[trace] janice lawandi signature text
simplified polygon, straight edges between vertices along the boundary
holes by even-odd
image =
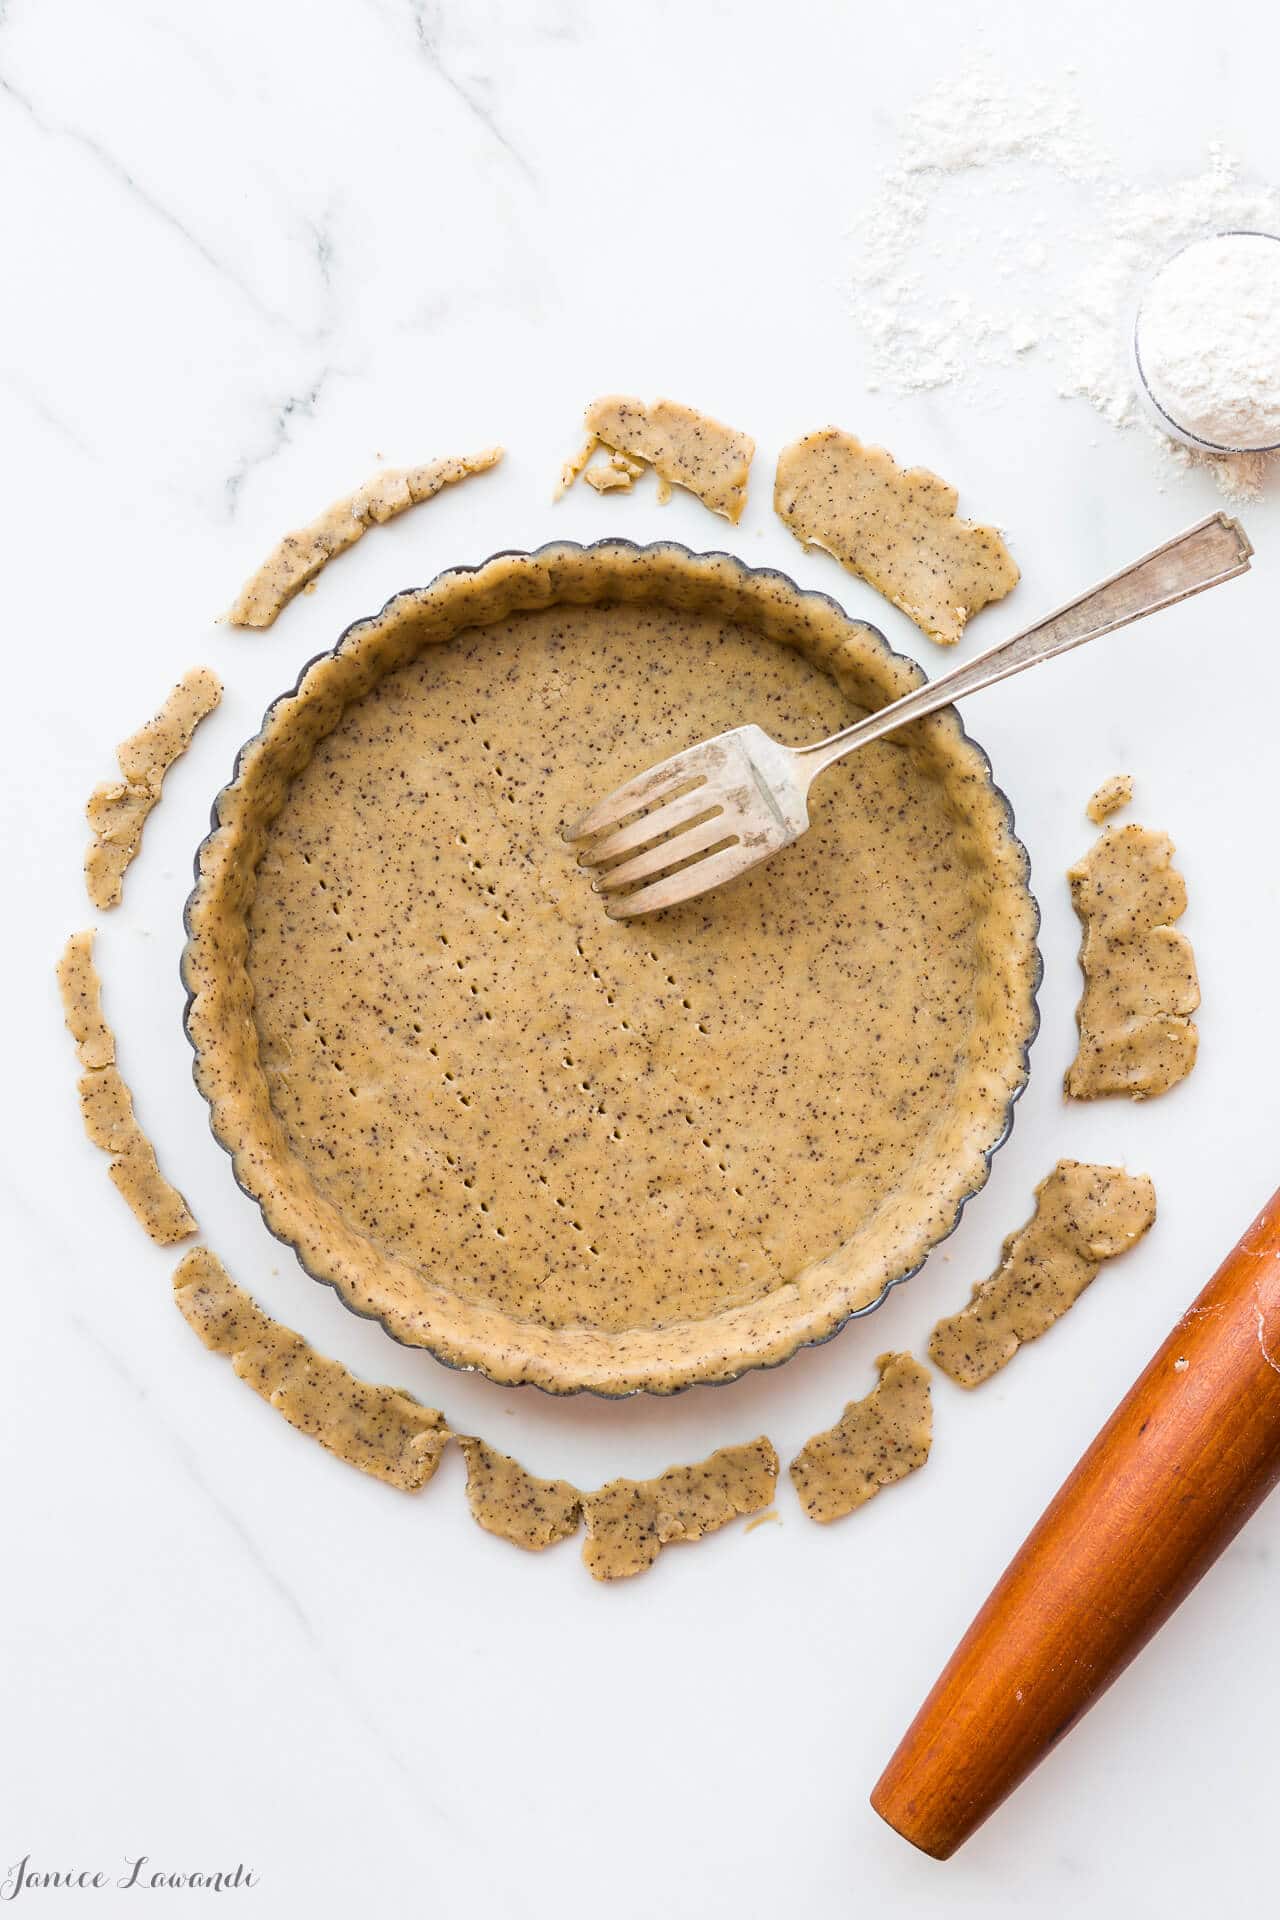
[[[95,1890],[111,1887],[144,1890],[200,1890],[218,1893],[257,1886],[259,1875],[241,1862],[232,1868],[181,1870],[155,1866],[149,1855],[125,1856],[123,1873],[99,1869],[48,1869],[34,1862],[28,1853],[10,1867],[0,1885],[0,1901],[15,1901],[23,1892],[57,1888]]]

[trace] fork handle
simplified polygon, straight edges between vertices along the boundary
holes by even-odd
[[[939,678],[930,681],[840,733],[796,752],[796,759],[805,764],[810,778],[849,752],[945,706],[1246,571],[1254,548],[1237,520],[1219,511],[1181,533],[1025,630],[997,644]]]

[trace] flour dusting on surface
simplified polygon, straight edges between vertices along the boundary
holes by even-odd
[[[1061,396],[1084,398],[1116,428],[1143,427],[1175,469],[1209,466],[1227,497],[1245,500],[1259,492],[1277,457],[1254,453],[1213,457],[1165,439],[1140,405],[1131,349],[1134,315],[1147,280],[1176,250],[1204,236],[1232,229],[1280,230],[1280,189],[1247,179],[1235,157],[1213,144],[1200,171],[1168,184],[1144,185],[1124,178],[1068,85],[1022,87],[984,60],[939,85],[904,116],[896,158],[854,223],[850,291],[854,317],[868,342],[871,385],[906,393],[963,385],[974,398],[985,398],[984,370],[1034,358],[1048,365]],[[1065,196],[1074,209],[1059,220],[1043,204],[1050,186],[1055,208]]]

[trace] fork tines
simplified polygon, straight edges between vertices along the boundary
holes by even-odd
[[[614,918],[652,911],[715,884],[730,871],[719,864],[739,843],[720,793],[709,790],[710,779],[726,758],[719,741],[708,741],[653,766],[600,801],[563,834],[570,844],[583,843],[579,864],[596,870],[594,890],[611,895],[606,908]],[[696,883],[680,884],[680,874],[695,863],[700,867]]]

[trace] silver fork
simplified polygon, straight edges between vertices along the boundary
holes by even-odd
[[[825,740],[799,749],[787,748],[752,723],[729,730],[666,759],[617,789],[563,831],[567,842],[580,845],[579,863],[598,872],[593,887],[608,896],[607,910],[614,919],[654,912],[708,892],[726,883],[798,838],[808,828],[807,792],[815,777],[845,755],[966,696],[1247,571],[1253,548],[1237,520],[1216,512],[1028,628]]]

